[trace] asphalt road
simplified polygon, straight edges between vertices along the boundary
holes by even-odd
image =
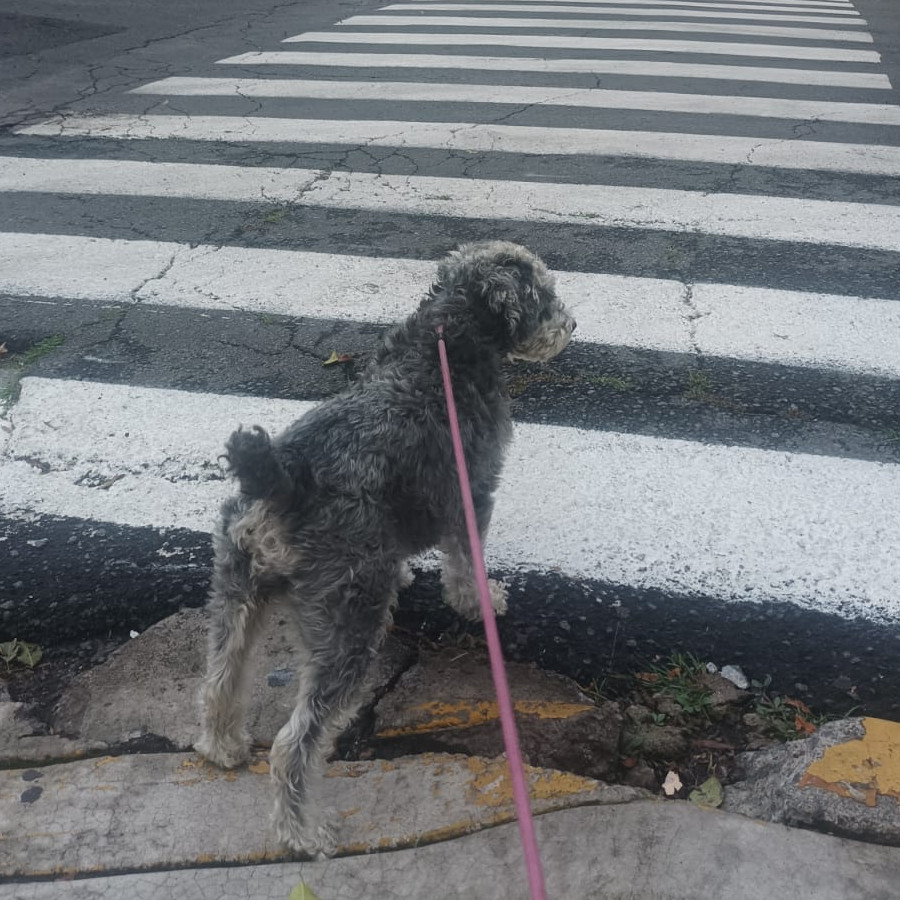
[[[559,274],[560,289],[579,318],[579,339],[552,366],[510,369],[517,433],[489,550],[489,567],[511,583],[511,610],[501,627],[508,652],[588,681],[636,668],[655,656],[687,651],[745,671],[828,711],[898,714],[900,413],[900,15],[891,2],[834,0],[581,3],[322,3],[74,4],[50,2],[0,3],[0,329],[5,416],[0,422],[0,638],[19,636],[48,646],[143,629],[178,607],[202,604],[208,579],[209,529],[227,486],[215,460],[225,436],[241,421],[283,422],[346,384],[388,323],[404,315],[426,288],[435,260],[462,241],[501,236],[533,247]],[[397,614],[401,624],[437,634],[461,626],[440,604],[436,577],[426,564]],[[332,349],[350,355],[353,364],[322,367]]]

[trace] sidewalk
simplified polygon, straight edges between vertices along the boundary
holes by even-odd
[[[240,770],[225,772],[207,764],[188,748],[196,717],[194,687],[202,669],[200,619],[183,612],[132,641],[101,666],[78,678],[60,705],[69,735],[35,734],[41,728],[18,703],[0,705],[0,899],[42,900],[54,898],[298,898],[303,884],[321,900],[372,898],[463,898],[517,900],[528,896],[510,790],[503,760],[445,752],[332,764],[324,787],[340,824],[340,856],[323,862],[297,862],[272,842],[267,827],[270,793],[264,752]],[[900,848],[838,837],[655,797],[640,788],[605,784],[585,776],[534,765],[529,771],[549,897],[606,900],[893,900],[900,897]],[[849,834],[874,833],[900,844],[900,726],[871,719],[846,721],[815,738],[752,755],[761,765],[742,784],[726,787],[726,808],[757,804],[753,815],[807,822]],[[265,644],[265,677],[256,681],[251,717],[253,735],[263,743],[284,714],[287,644],[273,636]],[[548,699],[521,701],[525,716],[565,729],[564,717],[585,717],[583,705],[563,702],[564,685],[553,681]],[[388,654],[376,676],[386,697],[396,690],[396,670],[409,664]],[[480,718],[468,730],[490,727],[490,706],[471,701]]]

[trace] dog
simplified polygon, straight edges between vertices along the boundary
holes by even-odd
[[[225,502],[214,538],[214,566],[208,609],[210,619],[207,671],[201,691],[203,728],[195,749],[212,762],[229,769],[249,757],[249,739],[243,728],[242,703],[247,657],[266,611],[276,605],[296,628],[303,658],[296,708],[273,742],[269,763],[277,791],[272,822],[277,839],[296,851],[322,857],[335,850],[335,837],[314,806],[313,785],[337,736],[350,723],[364,698],[364,677],[387,632],[399,590],[413,581],[407,559],[433,546],[443,550],[442,579],[445,600],[465,618],[480,618],[440,370],[436,329],[443,326],[479,530],[485,539],[512,424],[502,365],[508,359],[547,361],[568,344],[577,323],[555,295],[554,280],[541,260],[522,246],[496,241],[463,245],[439,264],[436,280],[414,314],[387,334],[364,374],[342,393],[321,404],[273,439],[260,426],[234,432],[226,443],[226,460],[241,493]],[[506,610],[506,590],[492,582],[492,605],[499,614]]]

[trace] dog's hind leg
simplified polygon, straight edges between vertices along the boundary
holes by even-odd
[[[463,522],[454,528],[441,540],[440,548],[443,553],[442,580],[445,601],[462,616],[470,620],[479,620],[482,616],[475,580],[467,531]],[[476,514],[482,545],[486,538],[492,512],[492,500],[475,497]],[[489,580],[491,603],[496,614],[501,615],[507,611],[507,591],[503,585],[493,580]]]
[[[265,602],[250,589],[249,562],[245,556],[237,552],[224,536],[217,534],[217,550],[212,587],[208,604],[209,624],[207,670],[201,691],[202,733],[194,747],[207,759],[226,768],[234,767],[246,760],[249,754],[249,738],[244,729],[243,716],[243,702],[246,686],[248,656],[264,618]]]
[[[277,839],[292,848],[314,856],[327,856],[335,851],[335,836],[330,823],[321,817],[314,797],[325,759],[332,749],[335,738],[353,719],[362,699],[366,672],[384,637],[390,617],[390,608],[396,592],[397,572],[375,578],[363,577],[357,571],[351,582],[341,588],[341,595],[328,597],[314,610],[297,604],[298,622],[307,654],[307,662],[301,677],[297,705],[289,720],[274,740],[270,759],[272,776],[276,784],[273,825]]]

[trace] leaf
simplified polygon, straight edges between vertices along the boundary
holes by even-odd
[[[14,660],[18,654],[19,647],[19,643],[17,639],[11,641],[0,643],[0,660],[2,660],[8,664]]]
[[[680,790],[682,789],[683,785],[677,773],[673,771],[669,771],[663,783],[662,788],[666,795],[671,797]]]
[[[21,642],[17,657],[17,661],[29,668],[34,668],[40,661],[43,655],[41,648],[36,644]]]
[[[640,672],[635,674],[636,680],[646,683],[654,683],[660,680],[659,674],[651,672]]]
[[[713,775],[697,788],[690,793],[689,800],[696,805],[701,807],[714,808],[720,807],[723,801],[723,791],[721,782]]]
[[[336,364],[343,364],[352,362],[353,360],[352,356],[343,353],[339,354],[336,350],[333,350],[330,356],[323,362],[323,366],[328,366]]]
[[[797,732],[800,733],[811,734],[815,733],[817,729],[815,725],[811,723],[798,714],[795,717],[794,725]]]
[[[8,348],[7,350],[6,342],[3,342],[0,346],[0,359],[8,353]]]
[[[789,698],[785,700],[785,705],[789,706],[796,709],[800,712],[808,715],[812,712],[806,704],[799,700]]]
[[[299,882],[292,890],[287,900],[320,900],[303,882]]]

